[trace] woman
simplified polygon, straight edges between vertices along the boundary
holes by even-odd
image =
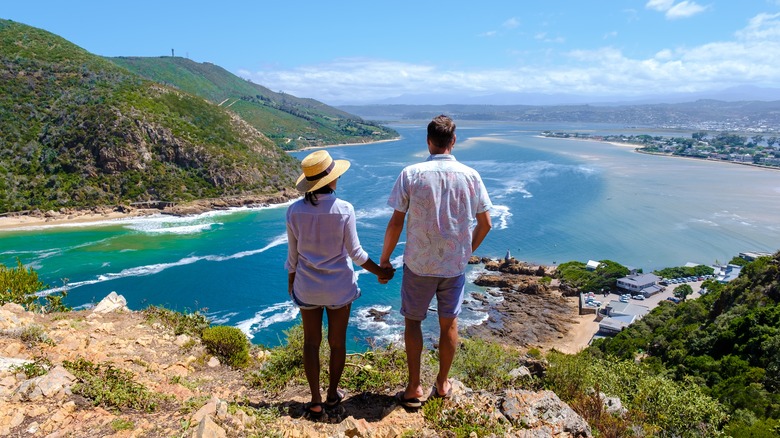
[[[339,177],[351,166],[347,160],[333,160],[327,151],[321,150],[310,154],[302,160],[303,174],[297,179],[297,189],[305,194],[303,199],[292,204],[287,211],[288,256],[285,266],[288,271],[288,291],[294,303],[299,307],[302,317],[304,336],[303,358],[306,377],[311,390],[311,402],[306,405],[306,414],[313,419],[321,418],[325,407],[336,407],[346,395],[338,386],[346,360],[346,334],[351,304],[360,294],[352,264],[349,259],[377,276],[382,283],[392,278],[394,270],[380,268],[361,247],[357,234],[354,207],[349,203],[339,199],[334,194]],[[323,309],[327,312],[328,324],[328,342],[330,347],[329,382],[326,398],[323,404],[319,383],[320,366],[319,353],[322,336]]]

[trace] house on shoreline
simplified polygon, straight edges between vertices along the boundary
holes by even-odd
[[[626,303],[616,300],[612,300],[607,305],[603,313],[605,316],[599,323],[599,332],[606,334],[617,334],[625,328],[649,313],[651,309],[649,307],[630,303]]]
[[[624,291],[632,295],[642,295],[646,298],[660,292],[664,289],[657,284],[660,279],[659,277],[653,274],[634,274],[618,279],[616,285],[619,290]]]

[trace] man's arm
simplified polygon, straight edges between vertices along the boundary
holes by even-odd
[[[406,213],[395,210],[388,223],[384,239],[383,248],[380,259],[380,266],[384,268],[391,267],[390,258],[400,238],[403,229]]]
[[[478,248],[492,227],[492,222],[489,214],[489,210],[481,213],[476,214],[476,218],[477,224],[472,233],[472,254]]]

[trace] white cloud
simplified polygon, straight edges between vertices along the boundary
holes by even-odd
[[[645,6],[647,9],[651,9],[659,11],[664,12],[668,10],[673,6],[674,0],[649,0]]]
[[[769,14],[763,13],[751,18],[747,27],[737,32],[736,36],[743,40],[755,40],[776,39],[780,39],[780,13],[774,14]]]
[[[700,5],[694,1],[685,0],[675,4],[675,0],[649,0],[644,7],[650,9],[665,13],[665,17],[671,20],[689,17],[700,13],[706,10],[709,7]]]
[[[539,65],[533,64],[535,57],[530,53],[523,56],[525,64],[512,68],[474,70],[441,68],[432,64],[417,64],[381,59],[340,59],[326,64],[306,66],[288,70],[248,72],[241,70],[240,75],[274,90],[281,90],[297,96],[314,98],[327,102],[370,102],[405,95],[443,94],[469,96],[515,92],[558,93],[623,97],[660,93],[717,89],[744,84],[780,87],[780,14],[759,14],[752,18],[744,28],[736,32],[733,39],[690,47],[661,49],[647,59],[630,57],[616,47],[604,47],[593,50],[573,50],[565,54],[565,63],[554,66],[539,57]],[[547,35],[538,34],[539,38],[546,39]]]
[[[604,33],[603,39],[606,39],[615,38],[618,36],[618,32],[616,31],[612,31],[605,34]]]
[[[694,2],[688,1],[683,1],[675,5],[667,11],[665,15],[667,19],[675,19],[686,18],[700,13],[706,10],[708,8],[698,4]]]
[[[517,18],[513,17],[503,22],[503,27],[510,29],[512,29],[517,28],[520,24],[519,20]]]

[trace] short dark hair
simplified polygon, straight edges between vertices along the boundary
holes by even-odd
[[[439,115],[432,120],[428,125],[427,130],[427,138],[436,148],[447,149],[452,143],[455,133],[456,126],[453,120],[449,117],[445,115]]]

